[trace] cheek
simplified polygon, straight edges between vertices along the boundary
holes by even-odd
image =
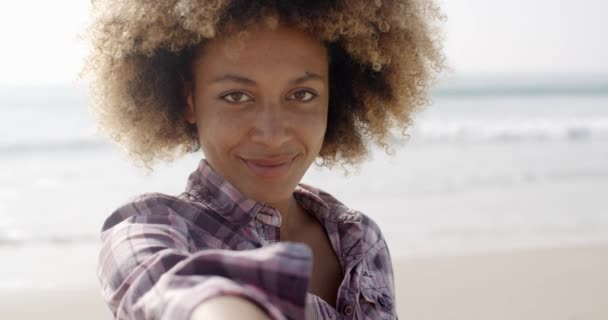
[[[197,123],[199,124],[198,130],[200,143],[206,153],[210,152],[219,153],[229,150],[237,145],[242,135],[243,125],[239,125],[239,121],[233,115],[217,110],[211,106],[205,109],[201,109],[201,111],[198,115]]]
[[[308,114],[300,118],[298,122],[302,133],[307,137],[306,139],[311,146],[314,145],[315,149],[320,149],[324,139],[325,133],[327,126],[327,114],[326,110],[321,109],[314,113]]]
[[[322,144],[324,139],[325,134],[327,127],[327,117],[323,117],[319,119],[320,120],[316,123],[316,127],[315,131],[317,140],[319,144]]]

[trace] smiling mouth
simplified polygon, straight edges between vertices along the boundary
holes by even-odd
[[[247,159],[238,157],[243,162],[247,168],[258,177],[266,179],[275,178],[285,175],[288,172],[297,156],[289,155],[291,156],[284,156],[268,158],[253,158]]]

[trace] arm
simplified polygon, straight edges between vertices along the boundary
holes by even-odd
[[[118,210],[138,210],[136,214],[102,231],[102,245],[98,266],[98,276],[102,286],[102,293],[116,319],[190,319],[194,311],[200,306],[205,312],[204,303],[209,300],[209,310],[217,303],[209,299],[228,296],[239,298],[262,311],[271,319],[284,319],[286,315],[293,318],[303,318],[306,294],[311,265],[311,253],[309,248],[303,245],[291,243],[280,243],[256,249],[239,251],[208,249],[192,252],[188,242],[191,223],[164,206],[138,204]]]
[[[269,318],[259,307],[244,299],[232,296],[223,296],[215,298],[209,300],[196,307],[192,314],[191,320],[201,320],[214,319],[235,320],[247,319],[252,320],[268,320]]]
[[[371,239],[370,243],[374,243],[368,253],[368,263],[370,270],[373,274],[373,278],[376,283],[371,285],[373,287],[379,287],[378,291],[369,296],[378,309],[384,315],[379,317],[387,316],[386,312],[394,315],[394,319],[398,319],[396,312],[396,302],[394,272],[392,257],[388,244],[382,232],[377,224],[372,220],[367,218],[365,223],[367,223],[371,232],[367,234],[367,240]],[[377,294],[382,294],[380,299]]]
[[[383,237],[382,242],[383,240],[385,244],[385,249],[382,253],[382,257],[383,263],[386,267],[387,285],[389,289],[391,296],[393,300],[393,306],[392,304],[393,311],[397,319],[398,319],[396,307],[396,300],[397,302],[395,291],[394,271],[392,259],[388,245]]]

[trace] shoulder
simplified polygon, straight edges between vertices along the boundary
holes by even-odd
[[[365,213],[361,211],[348,206],[328,192],[319,188],[308,184],[300,183],[298,190],[300,195],[310,199],[309,201],[320,203],[320,207],[326,207],[326,218],[336,221],[340,224],[347,224],[343,227],[351,229],[358,229],[361,233],[361,239],[364,239],[366,244],[372,246],[381,240],[384,240],[383,234],[375,220]]]
[[[102,228],[102,232],[111,228],[123,221],[130,218],[136,217],[141,217],[152,220],[157,219],[168,219],[177,215],[187,219],[193,218],[201,210],[194,203],[181,196],[176,196],[155,192],[151,192],[138,195],[131,198],[114,210],[105,221]]]

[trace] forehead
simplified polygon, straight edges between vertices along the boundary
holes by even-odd
[[[245,33],[214,39],[207,42],[198,54],[196,65],[204,68],[210,74],[213,70],[230,68],[235,69],[260,69],[268,71],[283,68],[305,69],[311,71],[326,73],[328,61],[327,50],[323,42],[306,32],[289,26],[280,25],[274,28],[259,26],[249,29]]]

